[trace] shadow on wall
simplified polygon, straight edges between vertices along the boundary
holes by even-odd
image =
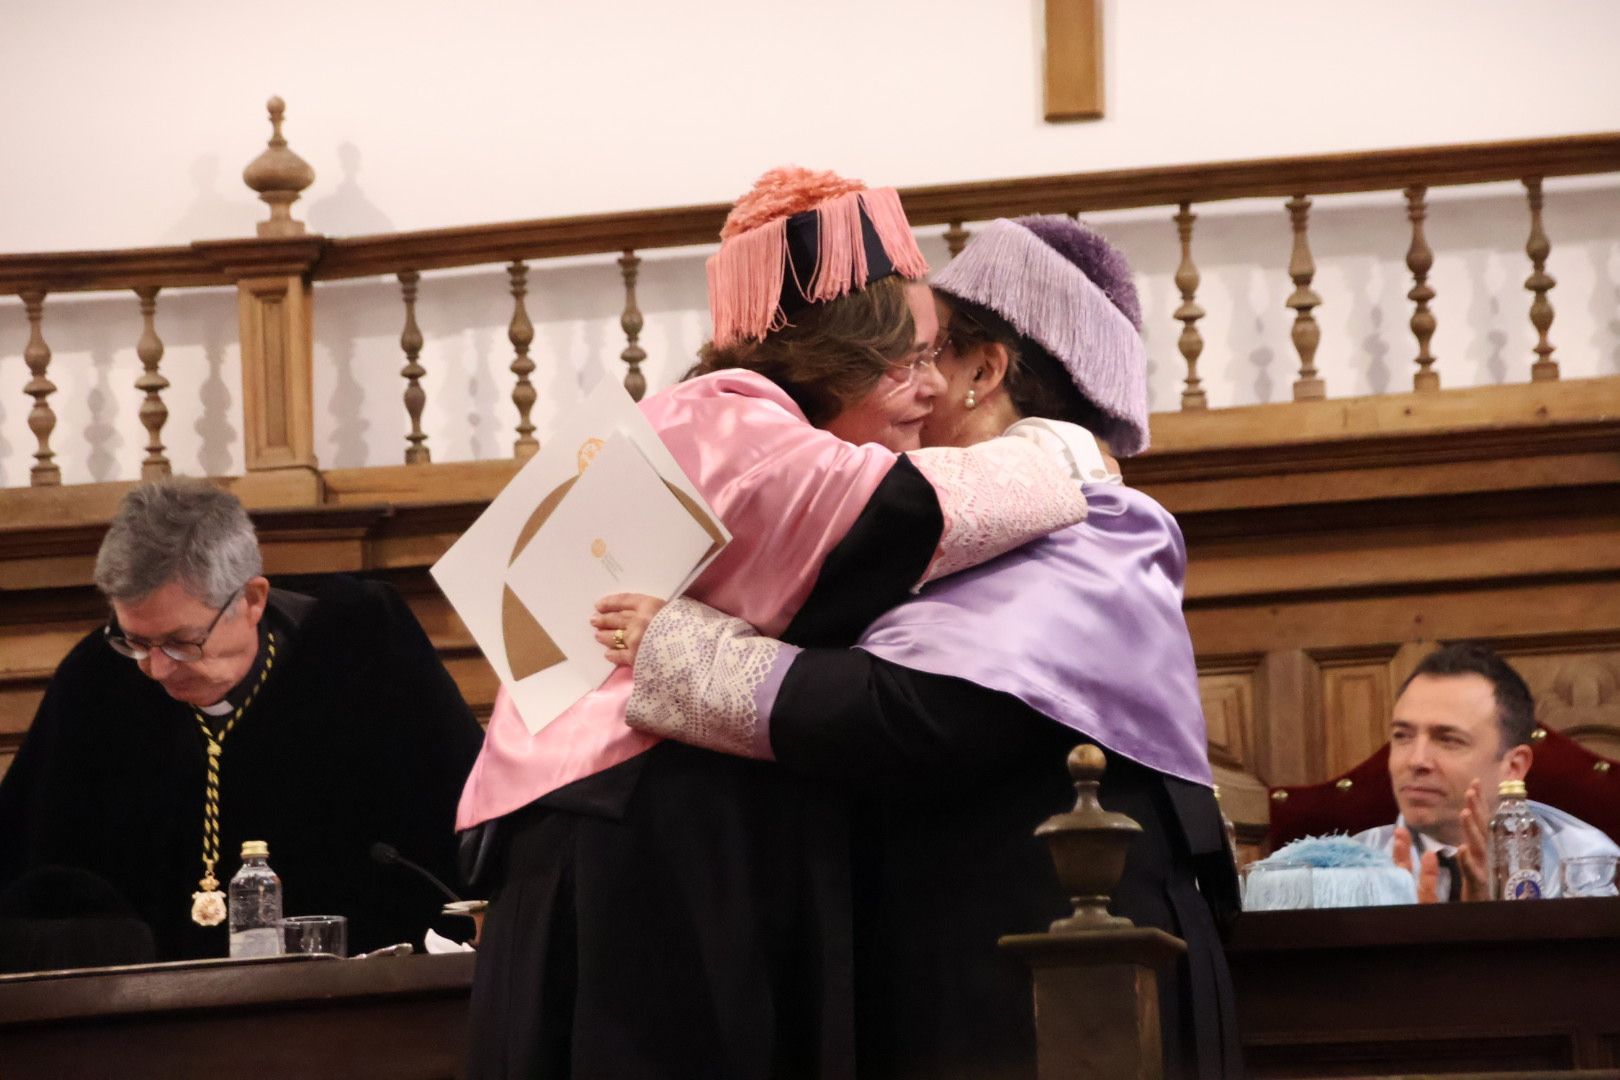
[[[224,376],[227,351],[227,332],[233,341],[237,335],[235,325],[206,313],[194,312],[192,318],[202,350],[207,373],[198,390],[198,400],[202,408],[192,427],[200,442],[196,457],[203,475],[222,475],[232,470],[233,460],[232,448],[239,445],[243,436],[233,425],[234,414],[232,396]]]
[[[120,458],[125,455],[126,443],[119,433],[114,391],[110,375],[114,360],[109,339],[109,327],[105,324],[89,324],[88,353],[94,368],[94,385],[86,397],[87,413],[84,438],[88,446],[87,464],[91,480],[104,481],[116,478]],[[144,457],[144,440],[134,455],[138,460]]]
[[[1469,298],[1466,316],[1470,337],[1463,351],[1474,367],[1474,382],[1482,384],[1506,382],[1508,367],[1505,350],[1508,340],[1502,295],[1512,283],[1492,261],[1488,252],[1476,250],[1465,255],[1462,261],[1467,271],[1469,286]],[[1441,373],[1443,386],[1446,374]]]
[[[338,148],[338,157],[342,173],[338,183],[330,192],[307,203],[306,220],[310,231],[334,235],[355,236],[396,231],[392,220],[366,196],[358,182],[361,160],[359,148],[353,142],[343,142]]]
[[[26,368],[20,358],[27,341],[26,319],[23,305],[13,298],[0,298],[0,487],[20,486],[27,483],[28,455],[8,439],[9,415],[8,402],[23,400],[22,388],[26,381]],[[7,359],[15,353],[19,359],[13,364]]]
[[[1600,373],[1620,375],[1620,277],[1613,268],[1620,262],[1620,244],[1606,248],[1594,247],[1591,251],[1594,285],[1591,296],[1590,312],[1592,321],[1590,340],[1592,348],[1604,358],[1600,363]]]
[[[253,236],[256,222],[264,216],[252,192],[242,186],[237,171],[233,169],[230,183],[235,184],[228,194],[221,190],[221,158],[215,154],[206,154],[194,160],[189,171],[194,193],[191,203],[179,219],[159,236],[163,243],[182,244],[201,239]]]

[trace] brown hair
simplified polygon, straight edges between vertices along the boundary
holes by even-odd
[[[946,339],[957,353],[964,353],[979,345],[1000,344],[1008,351],[1008,365],[1003,384],[1019,417],[1034,417],[1072,422],[1095,434],[1105,433],[1113,422],[1078,390],[1066,369],[1040,344],[1021,334],[1006,320],[990,308],[940,292],[952,312],[946,327]]]
[[[686,379],[726,369],[746,369],[764,376],[782,389],[801,408],[812,425],[823,426],[868,393],[886,371],[915,347],[915,323],[905,296],[905,280],[892,275],[839,298],[805,308],[785,326],[767,334],[763,340],[739,342],[722,349],[707,341],[699,350],[699,361],[685,375]]]
[[[1423,657],[1401,687],[1402,694],[1418,676],[1441,677],[1480,676],[1492,685],[1501,739],[1498,760],[1515,746],[1529,744],[1536,729],[1534,697],[1523,679],[1504,659],[1487,647],[1476,642],[1460,641],[1445,645]]]

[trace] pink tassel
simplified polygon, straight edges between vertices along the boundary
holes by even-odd
[[[805,297],[812,302],[823,302],[838,298],[866,285],[867,265],[860,216],[859,192],[851,192],[826,201],[816,207],[819,230],[817,260]]]
[[[918,246],[895,188],[866,189],[858,195],[886,253],[900,274],[909,279],[919,279],[928,273],[928,265]]]
[[[740,341],[757,340],[786,323],[779,304],[786,259],[786,221],[785,217],[732,236],[706,263],[715,346],[725,348]]]

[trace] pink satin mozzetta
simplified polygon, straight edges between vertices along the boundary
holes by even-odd
[[[857,447],[809,425],[800,409],[774,384],[751,372],[726,371],[682,383],[641,403],[644,412],[688,477],[732,533],[733,539],[686,594],[749,622],[769,636],[779,636],[806,599],[828,553],[848,531],[898,456],[875,443]],[[532,737],[504,690],[498,694],[484,744],[459,801],[457,828],[465,828],[503,815],[567,784],[620,763],[650,748],[658,739],[632,730],[623,721],[632,682],[629,670],[619,669],[598,689],[580,700]]]

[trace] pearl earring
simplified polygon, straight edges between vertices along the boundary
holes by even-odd
[[[964,406],[968,409],[974,409],[977,405],[976,390],[970,387],[967,393]]]

